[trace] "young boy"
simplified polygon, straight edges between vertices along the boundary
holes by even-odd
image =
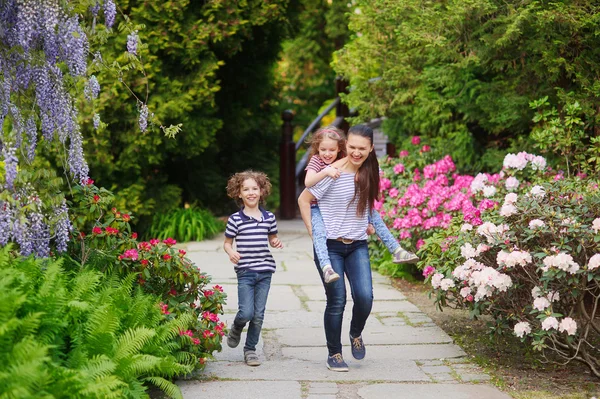
[[[228,346],[234,348],[238,346],[243,328],[249,322],[248,330],[244,350],[244,359],[246,364],[250,366],[257,366],[261,364],[256,353],[256,345],[259,339],[272,275],[275,271],[276,265],[268,247],[268,243],[275,248],[284,248],[277,236],[277,226],[274,214],[264,209],[260,206],[271,191],[271,184],[268,178],[264,173],[248,170],[234,175],[229,180],[227,186],[227,194],[243,207],[229,217],[225,233],[224,249],[234,266],[237,275],[238,285],[238,310],[227,339]],[[232,246],[234,238],[236,242],[236,250]]]

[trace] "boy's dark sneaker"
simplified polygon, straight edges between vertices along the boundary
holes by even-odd
[[[244,359],[245,363],[249,366],[259,366],[262,364],[261,363],[255,351],[249,350],[244,352]]]
[[[348,370],[348,366],[344,360],[340,352],[331,356],[328,356],[327,361],[327,365],[328,369],[333,371],[340,372],[347,372]]]
[[[404,249],[400,248],[400,249],[396,251],[393,255],[393,263],[397,264],[410,263],[416,263],[420,260],[419,259],[414,253],[407,251]]]
[[[234,326],[232,326],[227,337],[227,344],[230,348],[234,348],[238,346],[240,342],[241,336],[241,330],[236,330]]]
[[[334,282],[340,279],[340,275],[334,271],[332,267],[328,265],[323,268],[323,274],[324,282],[327,284]]]
[[[363,341],[361,336],[354,338],[350,335],[350,340],[352,355],[355,359],[360,360],[364,359],[364,358],[366,354],[366,349]]]

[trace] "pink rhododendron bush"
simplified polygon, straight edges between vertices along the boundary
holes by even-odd
[[[600,377],[600,194],[597,182],[587,180],[585,176],[569,177],[548,167],[543,157],[525,153],[507,155],[500,173],[469,176],[456,174],[454,165],[449,156],[432,163],[422,148],[411,155],[401,151],[401,159],[388,159],[383,165],[384,175],[381,186],[383,198],[376,206],[406,247],[417,247],[426,281],[432,285],[437,305],[469,309],[472,317],[490,315],[496,323],[496,330],[505,329],[531,344],[544,356],[564,363],[575,360],[585,363],[596,376]]]

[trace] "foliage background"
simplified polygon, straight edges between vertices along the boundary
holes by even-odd
[[[336,71],[350,80],[353,89],[345,100],[359,111],[359,120],[367,120],[376,116],[388,116],[384,131],[399,145],[412,135],[430,136],[433,148],[446,148],[457,162],[459,169],[466,172],[497,169],[505,152],[517,149],[527,151],[531,144],[528,139],[534,112],[529,106],[530,102],[546,96],[560,114],[566,103],[579,102],[586,132],[584,143],[599,132],[598,119],[599,73],[597,36],[598,22],[598,3],[593,1],[529,2],[489,0],[450,1],[446,2],[409,0],[396,1],[356,1],[356,8],[350,19],[351,40],[337,54]]]

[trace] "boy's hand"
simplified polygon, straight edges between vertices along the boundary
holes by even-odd
[[[371,235],[375,233],[375,229],[373,225],[370,223],[369,222],[367,229],[367,231],[366,231],[368,235]]]
[[[270,245],[275,248],[280,249],[284,248],[283,247],[283,245],[279,238],[275,237],[270,239]]]
[[[241,255],[236,251],[232,251],[229,255],[229,257],[230,261],[234,264],[238,264],[239,260],[241,259]]]
[[[330,166],[329,166],[324,169],[324,170],[327,175],[331,177],[335,180],[335,179],[339,178],[340,174],[339,170],[337,168]]]

